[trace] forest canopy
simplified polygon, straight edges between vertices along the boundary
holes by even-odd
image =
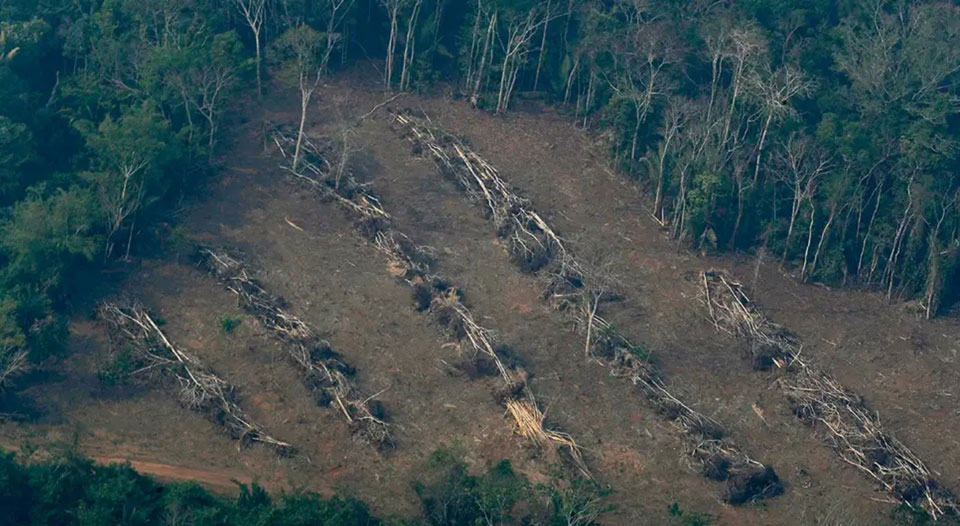
[[[927,0],[463,0],[0,0],[0,388],[31,365],[63,352],[67,331],[65,318],[80,284],[103,283],[96,272],[149,252],[173,232],[178,208],[213,174],[227,138],[229,110],[283,88],[299,91],[302,116],[319,100],[323,77],[358,63],[377,71],[384,91],[449,90],[482,109],[504,115],[533,98],[553,105],[601,141],[615,166],[649,191],[649,212],[678,243],[704,251],[753,251],[793,268],[801,279],[877,289],[891,297],[913,300],[928,318],[948,310],[960,297],[960,125],[960,8],[954,2]]]

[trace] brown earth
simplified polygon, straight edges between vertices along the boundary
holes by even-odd
[[[797,284],[773,263],[759,265],[745,257],[698,257],[669,241],[645,212],[638,187],[605,167],[604,155],[561,115],[532,111],[496,118],[449,98],[409,96],[391,105],[424,109],[439,126],[464,136],[588,258],[608,258],[623,285],[624,301],[607,307],[604,317],[652,351],[673,391],[725,425],[735,441],[756,458],[775,467],[787,486],[783,497],[737,509],[720,503],[720,486],[701,477],[685,462],[679,436],[624,382],[584,357],[582,339],[539,301],[540,283],[512,266],[486,218],[390,129],[383,110],[365,119],[349,139],[361,151],[356,158],[400,230],[438,251],[437,271],[464,289],[476,317],[524,360],[549,421],[574,435],[598,481],[610,486],[616,510],[604,516],[607,524],[663,524],[669,503],[718,516],[718,524],[814,524],[830,516],[857,517],[844,524],[881,523],[892,507],[867,478],[845,464],[792,415],[769,374],[752,372],[736,341],[714,331],[698,301],[697,272],[710,267],[726,268],[756,289],[755,297],[772,319],[796,331],[805,343],[803,354],[864,395],[890,429],[939,472],[945,485],[960,489],[960,424],[955,407],[960,327],[954,318],[926,322],[876,294]],[[43,413],[35,422],[0,424],[3,443],[42,445],[75,442],[83,453],[104,459],[131,459],[135,467],[168,477],[187,476],[224,491],[223,479],[256,480],[271,489],[306,487],[324,493],[339,491],[366,499],[379,514],[415,515],[412,473],[439,444],[456,444],[475,467],[506,457],[531,478],[541,479],[551,466],[513,435],[491,393],[491,384],[448,374],[458,354],[431,320],[413,310],[408,287],[395,279],[378,253],[357,235],[341,211],[297,190],[256,138],[257,125],[240,125],[221,174],[209,187],[202,201],[188,208],[177,227],[196,240],[242,249],[267,287],[288,299],[294,312],[315,325],[358,371],[359,386],[385,401],[395,425],[398,448],[383,455],[352,441],[345,424],[333,410],[316,407],[275,341],[248,316],[232,335],[218,332],[218,317],[240,312],[232,295],[191,265],[186,253],[142,262],[123,283],[123,293],[137,296],[164,321],[167,333],[241,389],[241,401],[257,422],[304,453],[291,459],[278,459],[262,448],[241,449],[202,417],[179,407],[170,388],[106,388],[94,375],[108,345],[103,328],[80,315],[72,323],[72,354],[55,367],[61,376],[28,386],[20,395],[35,400]],[[322,91],[310,124],[312,135],[339,134],[342,121],[356,119],[387,98],[356,75],[339,77]],[[278,94],[270,99],[267,117],[274,122],[294,122],[297,99]]]

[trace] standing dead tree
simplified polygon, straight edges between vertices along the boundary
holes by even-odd
[[[573,255],[566,242],[531,205],[529,201],[516,194],[496,169],[459,139],[436,128],[427,120],[399,112],[394,118],[404,136],[411,140],[417,150],[431,157],[442,174],[452,179],[471,201],[478,203],[497,228],[497,236],[504,240],[514,261],[523,271],[540,275],[545,281],[544,299],[554,308],[570,316],[586,339],[588,353],[603,360],[613,376],[625,378],[638,387],[657,411],[680,430],[689,446],[691,458],[698,463],[703,474],[711,479],[728,482],[723,499],[732,504],[742,504],[779,495],[784,488],[773,469],[752,459],[727,439],[720,424],[693,409],[669,392],[658,371],[641,350],[596,313],[600,303],[607,292],[606,280],[601,280]]]
[[[429,248],[417,245],[404,234],[393,229],[389,216],[368,185],[360,183],[349,173],[337,181],[333,164],[327,158],[335,156],[336,147],[328,143],[317,144],[309,140],[304,143],[303,171],[293,175],[322,199],[335,201],[357,219],[356,228],[387,258],[389,271],[411,285],[418,311],[431,313],[436,321],[458,340],[458,346],[470,348],[473,360],[483,360],[491,365],[503,382],[495,395],[513,420],[515,432],[539,448],[550,447],[584,476],[591,478],[583,459],[580,447],[569,434],[550,428],[527,381],[529,375],[522,367],[506,365],[497,351],[494,333],[477,323],[470,311],[462,302],[460,290],[449,285],[444,279],[431,273],[433,255]],[[279,130],[274,135],[275,142],[283,154],[295,144],[292,132]]]
[[[321,406],[333,406],[341,412],[349,424],[355,440],[382,448],[393,446],[388,424],[383,419],[384,412],[379,403],[359,390],[352,380],[355,369],[344,362],[341,356],[332,350],[329,344],[316,336],[315,332],[309,325],[287,310],[282,300],[266,291],[257,280],[251,277],[243,263],[223,250],[200,247],[197,252],[200,263],[209,271],[229,290],[238,296],[238,302],[245,311],[256,317],[265,328],[284,342],[287,354],[302,375],[305,386],[313,393],[318,393],[317,403]]]
[[[256,442],[271,446],[279,456],[289,456],[296,452],[291,445],[271,437],[244,412],[237,402],[236,389],[203,365],[198,359],[175,346],[160,329],[157,324],[140,304],[134,303],[128,306],[123,306],[113,303],[102,303],[98,309],[99,318],[108,324],[111,330],[111,338],[121,337],[124,341],[123,346],[133,351],[133,371],[129,375],[159,380],[173,376],[179,385],[179,400],[181,404],[205,416],[212,422],[224,428],[230,435],[244,445]]]
[[[844,388],[835,378],[801,361],[801,343],[792,333],[769,320],[750,300],[740,284],[720,271],[713,270],[702,273],[702,300],[718,330],[729,332],[749,345],[748,352],[756,369],[765,370],[774,367],[784,373],[778,383],[798,418],[809,425],[816,426],[843,461],[866,473],[892,495],[908,506],[922,508],[934,519],[946,515],[955,515],[959,512],[955,496],[935,479],[934,474],[912,451],[883,428],[878,414],[868,408],[861,396]]]

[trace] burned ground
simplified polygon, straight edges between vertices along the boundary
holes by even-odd
[[[491,393],[496,382],[479,367],[450,371],[465,358],[448,336],[420,312],[409,287],[390,274],[384,259],[333,203],[322,203],[290,181],[274,151],[264,153],[253,123],[237,131],[234,149],[206,197],[186,210],[179,227],[194,241],[241,250],[265,287],[286,299],[291,311],[312,325],[356,370],[355,379],[366,393],[378,395],[389,411],[397,448],[382,453],[352,440],[348,426],[336,413],[318,406],[277,342],[237,306],[236,298],[183,254],[146,261],[127,278],[122,293],[136,296],[165,322],[164,331],[239,388],[240,399],[256,421],[297,448],[300,455],[279,459],[258,445],[240,450],[201,416],[183,410],[165,389],[106,388],[95,376],[108,344],[103,328],[79,314],[73,322],[72,355],[59,365],[61,381],[35,384],[19,394],[36,399],[46,413],[33,423],[2,423],[0,435],[5,443],[73,443],[89,455],[184,466],[257,478],[271,488],[305,487],[323,492],[344,491],[368,500],[378,513],[412,515],[416,505],[411,472],[438,444],[457,443],[475,467],[506,457],[533,480],[543,480],[552,467],[519,439]],[[541,303],[542,282],[517,268],[479,208],[464,201],[456,187],[391,130],[384,113],[368,117],[352,131],[355,159],[402,231],[435,251],[436,271],[463,289],[474,316],[497,335],[531,374],[530,383],[548,417],[577,439],[596,479],[611,487],[615,510],[603,518],[609,524],[661,523],[671,502],[717,515],[719,524],[806,524],[838,509],[870,524],[889,514],[891,507],[868,479],[842,463],[798,420],[772,384],[773,373],[754,373],[736,340],[717,334],[697,301],[699,271],[725,267],[746,284],[754,285],[754,260],[696,256],[666,240],[646,213],[637,186],[605,168],[604,156],[563,117],[545,113],[495,118],[445,98],[403,96],[394,104],[426,111],[442,127],[464,137],[539,209],[583,253],[604,256],[621,283],[622,300],[604,306],[604,317],[649,351],[674,390],[701,412],[720,421],[738,444],[775,468],[786,485],[786,494],[758,505],[733,507],[720,503],[720,486],[697,475],[670,425],[607,370],[584,356],[584,342],[564,318]],[[960,426],[951,404],[956,384],[959,327],[950,319],[928,323],[872,294],[795,284],[772,263],[760,265],[754,298],[771,318],[795,331],[805,343],[803,352],[849,387],[865,396],[893,431],[939,473],[945,486],[960,488]],[[388,97],[344,76],[326,87],[312,116],[311,136],[333,136]],[[275,123],[292,122],[295,100],[272,98],[267,118]],[[228,313],[244,321],[231,335],[218,331],[218,319]]]

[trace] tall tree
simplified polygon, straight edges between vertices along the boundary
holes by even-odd
[[[298,166],[307,113],[312,96],[320,84],[324,66],[321,58],[324,36],[309,26],[302,23],[288,30],[278,38],[275,44],[278,54],[278,58],[283,61],[282,66],[284,79],[290,84],[297,86],[300,93],[300,117],[297,141],[291,168],[295,173]]]

